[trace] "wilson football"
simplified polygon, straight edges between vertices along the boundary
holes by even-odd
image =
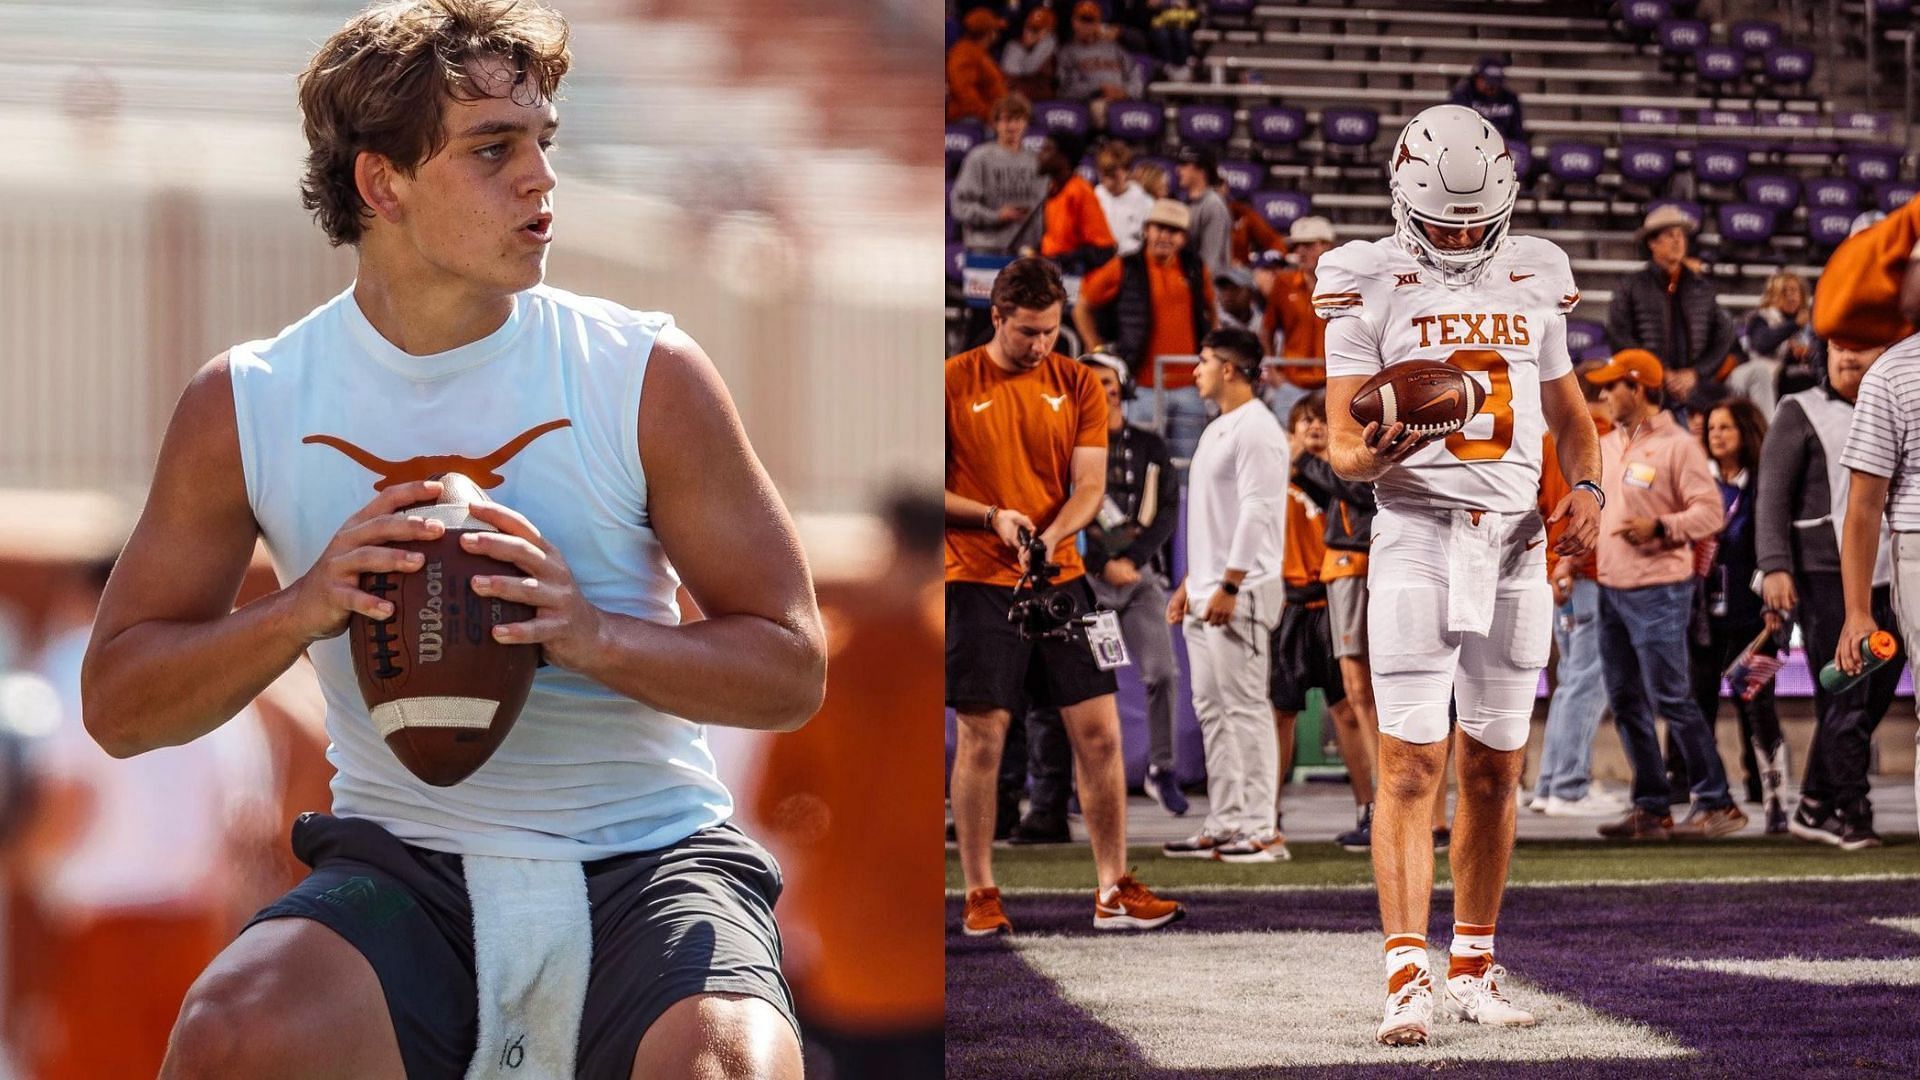
[[[1483,387],[1461,368],[1442,361],[1409,361],[1390,365],[1365,382],[1354,395],[1350,407],[1351,416],[1362,426],[1376,422],[1387,428],[1396,422],[1406,424],[1412,431],[1426,438],[1443,437],[1459,430],[1480,410],[1485,396]]]
[[[463,550],[460,538],[469,531],[497,531],[470,514],[469,504],[486,499],[476,484],[461,473],[434,476],[445,484],[439,502],[412,507],[407,511],[445,522],[447,531],[434,540],[396,542],[389,546],[423,553],[424,561],[419,571],[361,575],[361,588],[394,604],[394,615],[380,622],[356,613],[350,617],[349,634],[358,683],[377,730],[401,762],[425,783],[443,787],[458,783],[482,766],[509,733],[528,697],[539,660],[538,645],[506,645],[493,639],[493,626],[531,619],[530,606],[476,595],[470,582],[475,575],[522,575],[516,566]]]

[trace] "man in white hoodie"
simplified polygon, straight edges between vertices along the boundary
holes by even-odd
[[[1202,731],[1208,778],[1209,812],[1200,833],[1163,845],[1166,856],[1235,862],[1272,862],[1286,851],[1276,820],[1279,748],[1268,705],[1269,643],[1283,603],[1282,563],[1285,497],[1290,461],[1287,436],[1270,410],[1256,406],[1263,350],[1250,330],[1231,328],[1212,331],[1204,339],[1194,377],[1200,396],[1218,406],[1220,415],[1203,431],[1190,465],[1187,523],[1188,575],[1169,602],[1168,622],[1183,624],[1189,654],[1194,705]]]

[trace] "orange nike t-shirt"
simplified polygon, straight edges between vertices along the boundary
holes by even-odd
[[[1071,492],[1072,456],[1077,447],[1107,447],[1107,405],[1104,390],[1088,368],[1062,355],[1052,354],[1032,371],[1010,374],[996,365],[984,345],[946,360],[946,491],[1023,513],[1041,530],[1050,526]],[[1016,553],[988,529],[949,527],[945,534],[945,580],[1013,586],[1020,580]],[[1072,580],[1085,572],[1073,536],[1056,545],[1051,560],[1062,568],[1055,582]]]

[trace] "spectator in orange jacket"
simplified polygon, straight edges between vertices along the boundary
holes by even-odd
[[[943,685],[941,594],[936,560],[943,524],[941,508],[924,495],[902,494],[885,510],[894,552],[884,567],[861,584],[822,588],[821,603],[829,633],[831,673],[820,713],[804,730],[767,739],[764,771],[754,792],[754,815],[765,823],[789,880],[776,913],[788,946],[788,966],[809,1049],[832,1058],[832,1076],[916,1079],[941,1077],[944,996],[942,911],[938,905],[898,903],[899,897],[933,895],[942,887],[943,853],[925,840],[939,827],[941,728],[929,715]],[[870,769],[845,767],[855,760],[892,764]]]
[[[968,14],[963,21],[964,34],[948,52],[946,63],[947,101],[947,117],[948,121],[971,118],[988,123],[993,103],[1000,100],[1007,92],[1005,81],[990,52],[990,46],[1005,22],[990,10],[980,7]]]
[[[1085,148],[1079,138],[1065,132],[1050,132],[1044,140],[1039,155],[1039,171],[1048,180],[1048,192],[1043,210],[1044,232],[1040,254],[1057,263],[1066,273],[1083,273],[1088,269],[1103,264],[1116,253],[1116,243],[1094,188],[1074,170]]]
[[[1319,257],[1335,245],[1336,239],[1332,224],[1325,217],[1309,216],[1293,221],[1288,238],[1290,269],[1279,270],[1267,298],[1263,330],[1270,343],[1278,332],[1278,355],[1284,360],[1316,360],[1315,365],[1285,365],[1268,369],[1269,406],[1280,416],[1288,412],[1292,404],[1311,391],[1324,386],[1326,379],[1324,362],[1326,322],[1314,312],[1311,302]]]

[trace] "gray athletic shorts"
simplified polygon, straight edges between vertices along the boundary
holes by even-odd
[[[1363,574],[1336,579],[1326,582],[1329,618],[1333,643],[1333,653],[1336,658],[1355,658],[1364,660],[1367,656],[1367,614],[1368,600],[1367,579]]]
[[[736,828],[725,824],[707,828],[665,848],[589,862],[585,867],[592,922],[592,958],[578,1048],[579,1080],[627,1080],[641,1036],[670,1005],[698,993],[736,993],[766,1000],[798,1027],[790,994],[780,969],[780,942],[772,911],[782,884],[772,856]],[[301,884],[254,916],[248,926],[270,919],[299,916],[327,926],[364,955],[380,980],[408,1078],[463,1077],[477,1048],[477,996],[471,910],[460,856],[409,846],[369,821],[307,812],[294,822],[293,852],[314,870]]]

